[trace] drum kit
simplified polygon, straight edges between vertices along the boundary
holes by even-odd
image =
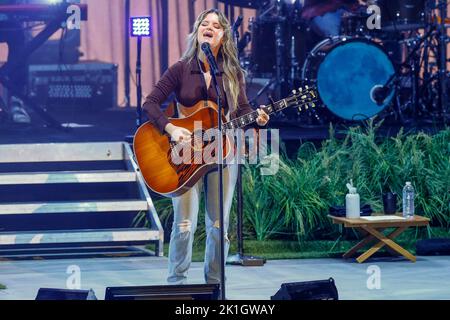
[[[285,113],[280,116],[280,121],[310,125],[365,120],[377,116],[385,120],[404,124],[425,119],[432,121],[449,121],[450,117],[447,95],[449,80],[447,49],[449,20],[447,16],[447,1],[435,0],[378,0],[366,1],[356,9],[345,11],[340,18],[340,34],[323,38],[315,34],[310,21],[302,19],[303,0],[222,0],[230,5],[256,9],[258,14],[250,20],[248,37],[243,37],[244,45],[238,46],[243,49],[240,54],[241,64],[247,72],[248,97],[254,105],[264,104],[269,99],[276,99],[286,94],[291,88],[307,83],[315,83],[324,107],[300,114]]]

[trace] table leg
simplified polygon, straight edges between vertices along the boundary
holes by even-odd
[[[386,246],[385,250],[389,252],[392,256],[398,256],[399,254],[399,253],[387,246]],[[358,229],[362,236],[366,236],[371,234],[362,229]],[[388,229],[383,227],[378,229],[377,229],[380,233],[384,232],[385,229]],[[372,236],[375,240],[376,238]]]
[[[375,237],[369,233],[368,233],[363,230],[359,228],[356,229],[366,238],[364,238],[354,246],[346,252],[342,257],[346,259],[352,257],[358,250],[366,245],[375,239],[377,238]]]
[[[377,243],[363,254],[356,259],[360,264],[366,260],[385,245],[407,258],[413,262],[417,259],[410,253],[392,240],[408,228],[406,227],[402,227],[398,228],[391,233],[387,236],[373,228],[368,226],[364,226],[363,229],[381,241]]]

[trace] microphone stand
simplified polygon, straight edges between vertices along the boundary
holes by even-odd
[[[219,71],[216,67],[215,61],[209,61],[212,79],[214,87],[216,91],[217,96],[218,114],[218,127],[217,125],[219,135],[218,140],[218,155],[217,157],[218,161],[217,163],[219,175],[219,190],[218,194],[219,198],[220,242],[220,252],[221,274],[220,285],[221,289],[220,292],[220,296],[221,300],[226,300],[225,277],[225,258],[224,245],[225,247],[224,238],[224,219],[223,196],[223,144],[222,111],[223,107],[222,102],[221,92],[217,80],[217,75]],[[212,56],[211,59],[215,59]]]
[[[383,101],[381,101],[382,104],[391,92],[392,88],[397,81],[399,76],[400,76],[400,72],[402,68],[416,53],[425,39],[429,38],[433,31],[434,31],[434,27],[430,27],[430,28],[423,37],[419,40],[417,42],[413,48],[409,53],[405,60],[405,62],[399,65],[394,72],[388,79],[383,86],[383,88],[388,88],[389,90],[386,96],[386,97],[383,97]]]
[[[266,259],[258,257],[244,255],[243,234],[243,201],[242,178],[242,169],[241,160],[239,157],[236,164],[238,168],[237,181],[236,185],[237,193],[237,231],[238,251],[235,255],[229,256],[227,260],[227,264],[233,265],[250,266],[262,266],[266,263]],[[240,158],[241,147],[240,142],[242,141],[240,135],[237,140],[237,154]],[[236,46],[238,46],[239,40],[239,32],[236,28],[233,33],[235,38]],[[238,58],[239,60],[239,53]]]
[[[441,20],[438,27],[439,31],[439,78],[440,88],[439,92],[440,100],[442,111],[444,118],[444,122],[446,125],[449,116],[450,116],[449,112],[450,110],[448,104],[447,81],[447,38],[448,40],[447,32],[447,28],[445,22],[447,15],[447,1],[443,0],[439,0],[437,6],[439,10]]]
[[[142,37],[138,37],[137,42],[137,51],[136,72],[136,79],[137,101],[137,115],[136,124],[138,128],[142,123],[142,75],[142,65],[141,61],[142,41]]]
[[[136,116],[136,128],[138,128],[142,125],[143,121],[142,98],[142,64],[141,60],[142,52],[142,38],[140,35],[137,39],[137,49],[136,72],[136,97],[137,101]],[[128,135],[125,137],[125,141],[132,144],[134,139],[134,135]]]

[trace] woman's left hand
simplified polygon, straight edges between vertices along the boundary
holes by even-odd
[[[268,122],[270,119],[269,115],[261,108],[265,108],[265,106],[263,105],[261,105],[260,108],[257,109],[257,111],[259,115],[256,121],[259,126],[265,126]]]

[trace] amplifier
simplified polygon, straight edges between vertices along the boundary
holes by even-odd
[[[92,109],[104,109],[117,107],[117,96],[118,68],[116,64],[105,63],[101,62],[84,62],[76,64],[29,65],[29,97],[36,103],[46,108],[51,107],[62,108],[66,106],[86,107]]]

